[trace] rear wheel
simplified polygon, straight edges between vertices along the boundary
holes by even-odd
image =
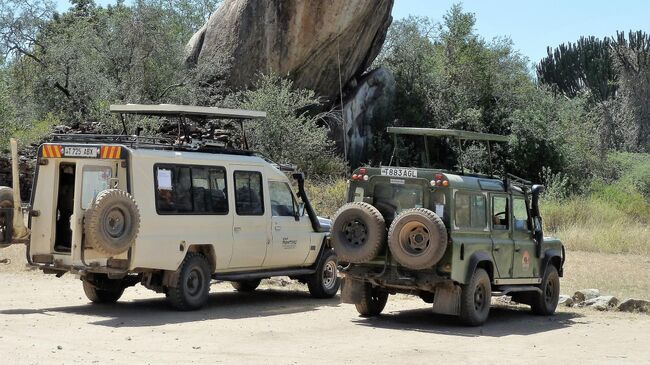
[[[236,281],[231,282],[231,284],[235,290],[239,291],[240,292],[251,292],[255,291],[260,284],[261,283],[261,279],[250,279],[252,280]]]
[[[331,298],[335,296],[339,289],[340,285],[340,279],[338,276],[338,258],[334,251],[328,248],[324,253],[318,265],[316,272],[308,277],[307,283],[310,294],[315,298]]]
[[[550,263],[546,271],[540,287],[542,293],[537,293],[533,294],[531,304],[531,309],[534,314],[543,315],[553,315],[556,309],[559,301],[560,287],[559,275],[555,266]]]
[[[201,254],[193,252],[189,252],[186,256],[178,271],[176,281],[173,286],[169,287],[167,291],[167,297],[171,305],[176,309],[185,311],[198,309],[207,303],[211,279],[209,262],[205,256]]]
[[[460,317],[461,321],[470,326],[477,326],[483,324],[487,319],[489,315],[491,300],[491,287],[489,275],[483,268],[477,268],[468,284],[462,286],[461,297],[461,310]]]
[[[389,293],[373,286],[369,283],[365,283],[362,295],[362,299],[360,303],[354,304],[359,314],[364,317],[378,316],[386,306]]]
[[[377,255],[384,245],[386,232],[385,221],[380,212],[370,204],[362,202],[352,202],[344,205],[337,212],[333,221],[331,231],[332,243],[334,250],[342,261],[353,263],[361,263],[366,262],[372,259]]]
[[[83,280],[83,288],[84,292],[88,299],[94,303],[115,303],[122,295],[124,291],[124,287],[120,287],[106,288],[94,285],[88,281]]]

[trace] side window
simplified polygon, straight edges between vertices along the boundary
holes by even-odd
[[[247,215],[264,215],[264,210],[262,188],[262,176],[260,172],[242,171],[236,171],[234,174],[235,189],[236,211],[238,215],[246,216]]]
[[[455,216],[456,226],[460,228],[468,228],[483,229],[487,226],[486,207],[486,200],[484,195],[462,193],[460,192],[456,194],[455,205]]]
[[[509,228],[508,197],[496,196],[492,196],[492,226],[494,230],[508,230]]]
[[[513,198],[513,214],[514,226],[515,230],[524,231],[529,231],[528,224],[528,212],[527,212],[525,200],[521,198]]]
[[[220,167],[182,166],[156,166],[155,171],[156,184],[155,188],[157,213],[162,214],[228,214],[228,206],[226,190],[225,169]]]
[[[295,206],[293,196],[289,187],[288,184],[279,182],[270,182],[269,186],[271,202],[272,216],[294,216],[295,212],[294,211]]]

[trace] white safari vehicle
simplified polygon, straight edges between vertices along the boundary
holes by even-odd
[[[232,150],[183,138],[167,143],[162,139],[132,136],[78,135],[54,135],[50,142],[40,145],[29,205],[20,205],[16,143],[12,140],[13,188],[0,187],[0,248],[19,243],[27,244],[27,261],[45,272],[60,276],[69,271],[81,277],[85,294],[92,302],[116,302],[126,288],[139,283],[157,292],[165,293],[172,306],[181,310],[198,309],[207,302],[211,279],[231,281],[237,291],[253,291],[262,279],[277,276],[288,276],[307,284],[312,297],[330,298],[338,292],[337,259],[329,243],[330,221],[317,217],[305,193],[303,174],[293,173],[298,188],[295,195],[287,177],[280,167],[246,150]],[[111,111],[123,114],[139,114],[180,118],[179,131],[184,130],[183,119],[192,118],[261,119],[266,113],[208,107],[127,104],[111,106]],[[23,212],[27,213],[28,228],[24,225]]]

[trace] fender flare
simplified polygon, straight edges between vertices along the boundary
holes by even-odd
[[[494,263],[491,255],[484,251],[477,251],[472,254],[469,259],[469,263],[467,269],[466,278],[471,278],[479,264],[483,262],[489,262],[489,267],[488,274],[492,282],[494,279]]]
[[[560,249],[549,249],[544,251],[544,257],[542,263],[541,269],[543,269],[540,274],[544,274],[549,264],[555,259],[559,259],[559,264],[558,273],[561,278],[563,275],[563,268],[565,257],[565,253],[564,246]]]

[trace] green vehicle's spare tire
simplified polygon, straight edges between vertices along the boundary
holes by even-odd
[[[109,255],[117,255],[126,251],[131,247],[136,238],[139,231],[140,223],[140,214],[136,203],[132,196],[125,191],[118,189],[108,189],[99,193],[86,211],[84,224],[85,242],[85,247],[91,247],[100,252]]]
[[[393,256],[398,263],[405,267],[416,270],[429,268],[436,264],[443,256],[445,252],[447,244],[447,231],[443,222],[439,216],[430,210],[422,208],[416,208],[403,211],[391,224],[388,235],[388,245]]]
[[[351,263],[362,263],[370,261],[377,255],[384,245],[386,231],[384,218],[376,208],[369,204],[362,202],[352,202],[344,205],[337,212],[333,221],[331,231],[332,243],[334,250],[338,256],[340,261]]]

